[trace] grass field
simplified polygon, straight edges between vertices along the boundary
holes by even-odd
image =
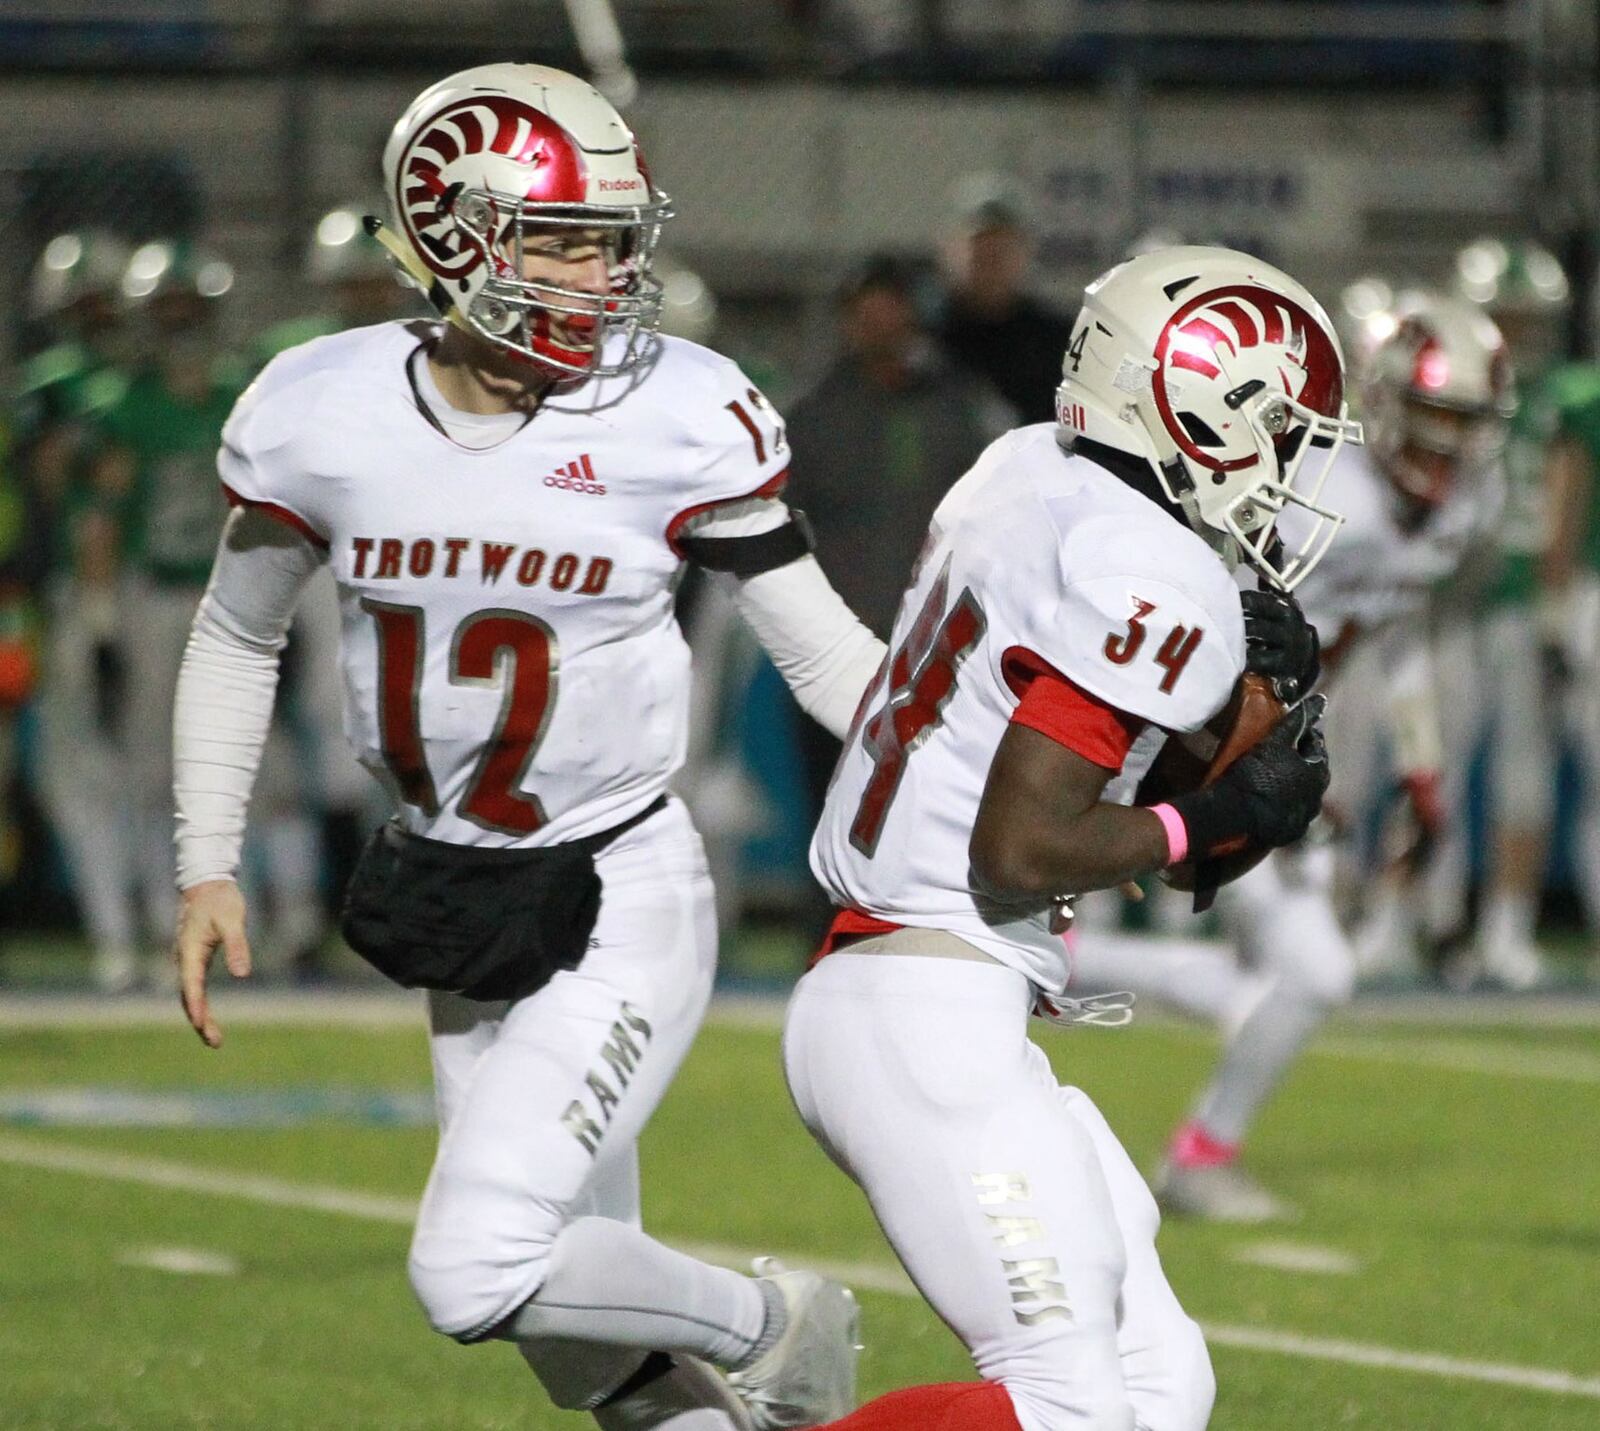
[[[251,1127],[37,1126],[0,1125],[0,1428],[213,1428],[567,1431],[591,1422],[549,1411],[515,1353],[501,1344],[462,1350],[428,1332],[405,1284],[406,1216],[426,1174],[433,1134],[407,1117],[427,1083],[427,1052],[419,1027],[232,1025],[227,1048],[210,1056],[180,1027],[89,1027],[66,1024],[0,1029],[0,1095],[84,1089],[281,1097],[282,1126],[264,1126],[255,1102],[222,1103]],[[1259,1173],[1306,1209],[1300,1222],[1267,1231],[1168,1225],[1162,1250],[1180,1297],[1213,1333],[1219,1431],[1298,1431],[1350,1427],[1387,1431],[1572,1431],[1600,1426],[1600,1036],[1593,1027],[1428,1024],[1344,1024],[1307,1059],[1268,1116],[1251,1151]],[[859,1194],[811,1145],[786,1102],[773,1028],[722,1015],[707,1030],[644,1143],[647,1224],[665,1239],[734,1257],[765,1250],[849,1267],[865,1305],[863,1393],[972,1375],[961,1347],[904,1286]],[[1163,1025],[1042,1035],[1060,1071],[1093,1093],[1136,1158],[1148,1167],[1209,1062],[1210,1040],[1185,1028]]]

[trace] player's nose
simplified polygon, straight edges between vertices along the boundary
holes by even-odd
[[[567,278],[571,286],[581,292],[597,295],[604,295],[610,291],[610,275],[608,266],[603,256],[596,255],[573,261]]]

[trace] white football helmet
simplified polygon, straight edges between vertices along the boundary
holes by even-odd
[[[1514,407],[1512,367],[1501,333],[1483,310],[1466,300],[1432,293],[1407,294],[1396,309],[1396,330],[1373,350],[1363,386],[1363,408],[1369,443],[1382,470],[1408,499],[1425,508],[1443,502],[1459,475],[1485,469],[1503,447],[1507,421]]]
[[[1057,416],[1065,431],[1143,458],[1153,466],[1169,499],[1181,506],[1191,525],[1231,563],[1243,559],[1274,587],[1291,591],[1320,559],[1343,519],[1318,503],[1321,489],[1341,445],[1362,440],[1360,424],[1347,418],[1341,350],[1329,317],[1304,287],[1274,267],[1236,251],[1185,245],[1130,257],[1090,284],[1074,328],[1057,397]],[[1292,553],[1273,535],[1277,515],[1292,503],[1315,516]]]
[[[410,278],[427,275],[426,292],[442,316],[513,354],[565,374],[588,376],[622,373],[644,359],[659,316],[662,290],[649,270],[662,222],[671,214],[668,197],[653,186],[633,135],[611,104],[589,84],[565,72],[539,65],[500,63],[465,70],[432,86],[416,99],[392,130],[382,161],[394,232]],[[523,267],[524,230],[551,226],[602,231],[606,241],[612,287],[597,316],[595,295],[553,283],[527,281]],[[605,339],[619,332],[625,340],[603,360]],[[587,342],[572,332],[598,316]],[[552,330],[551,317],[567,319],[563,340]]]

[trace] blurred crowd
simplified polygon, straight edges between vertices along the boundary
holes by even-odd
[[[0,807],[13,926],[38,913],[54,871],[63,875],[93,954],[93,980],[107,991],[133,987],[151,975],[150,958],[169,938],[176,905],[172,845],[171,711],[178,666],[227,510],[215,467],[222,424],[254,372],[284,346],[407,311],[404,297],[353,209],[339,209],[320,220],[305,262],[318,310],[269,329],[245,352],[224,345],[222,316],[236,277],[225,258],[192,241],[153,241],[134,248],[106,230],[61,233],[38,256],[27,294],[29,329],[36,341],[3,414],[0,442],[0,586],[5,635],[0,657],[5,800]],[[304,600],[284,662],[284,702],[257,788],[248,872],[270,920],[257,937],[267,970],[287,976],[312,971],[328,930],[329,900],[372,818],[368,780],[342,742],[337,666],[338,614],[329,577]],[[40,812],[50,839],[24,844],[18,812]]]
[[[1479,240],[1462,247],[1453,273],[1372,276],[1324,298],[1344,332],[1352,404],[1399,486],[1417,480],[1415,450],[1449,449],[1447,483],[1470,488],[1476,517],[1470,553],[1431,590],[1426,616],[1431,734],[1417,750],[1385,672],[1345,685],[1370,697],[1359,807],[1343,811],[1346,910],[1364,967],[1528,989],[1548,979],[1535,938],[1558,826],[1571,831],[1559,861],[1585,930],[1600,925],[1600,630],[1600,364],[1572,361],[1568,278],[1549,252],[1529,240]],[[224,257],[188,240],[129,245],[105,230],[58,234],[37,257],[27,292],[28,355],[0,412],[0,865],[8,925],[29,921],[52,882],[68,889],[102,989],[126,989],[147,980],[173,921],[170,704],[184,643],[226,511],[214,464],[222,423],[252,374],[280,349],[335,330],[418,313],[350,205],[324,215],[306,247],[305,272],[314,310],[270,329],[243,351],[221,340],[234,274]],[[1020,422],[1050,422],[1073,317],[1032,297],[1030,214],[1017,188],[1001,177],[975,176],[958,185],[941,231],[922,252],[868,254],[836,287],[832,356],[788,412],[792,501],[810,517],[823,567],[866,624],[885,637],[935,504],[990,440]],[[308,592],[285,657],[278,721],[256,792],[245,869],[265,925],[254,936],[266,971],[286,980],[319,977],[338,894],[380,797],[342,741],[337,670],[338,613],[331,578]],[[738,922],[748,844],[780,808],[805,832],[820,805],[838,747],[764,688],[757,656],[712,587],[689,585],[683,615],[699,665],[694,735],[683,783],[711,846],[726,925]],[[1475,306],[1504,338],[1505,394],[1473,417],[1467,461],[1444,378],[1414,351],[1403,371],[1378,359],[1433,291]],[[664,260],[666,330],[719,347],[716,299],[694,271]],[[750,751],[787,751],[789,785]],[[1173,244],[1178,235],[1149,234],[1135,248]],[[30,810],[47,835],[22,838]],[[787,915],[820,923],[815,906]],[[1348,633],[1323,631],[1334,651]]]

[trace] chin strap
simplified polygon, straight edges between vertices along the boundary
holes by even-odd
[[[400,239],[376,215],[365,215],[362,222],[366,233],[381,245],[406,276],[420,289],[443,318],[459,327],[465,328],[464,321],[441,281],[427,269],[411,247]]]

